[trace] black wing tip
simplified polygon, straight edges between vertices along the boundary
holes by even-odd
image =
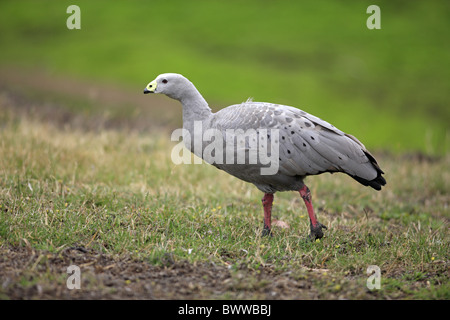
[[[381,190],[382,186],[386,185],[386,181],[384,177],[381,176],[381,172],[377,177],[377,178],[369,182],[369,186],[370,186],[375,189],[379,191]]]
[[[366,150],[364,152],[376,170],[377,172],[377,177],[374,179],[369,181],[358,177],[359,179],[364,180],[368,183],[367,184],[363,183],[364,185],[369,186],[377,190],[381,190],[382,186],[386,185],[386,179],[381,175],[386,173],[381,169],[376,160],[371,153]],[[356,179],[358,181],[362,183],[360,180]]]
[[[378,175],[375,179],[371,180],[367,180],[360,177],[351,175],[352,179],[353,178],[360,183],[366,186],[369,186],[376,190],[380,191],[382,187],[382,186],[386,185],[386,181],[384,177],[382,175],[381,177],[382,171],[378,171]]]

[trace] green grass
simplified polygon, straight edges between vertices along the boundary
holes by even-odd
[[[203,262],[208,261],[238,269],[243,265],[255,272],[262,266],[291,271],[297,277],[306,277],[305,270],[324,270],[311,280],[323,298],[335,293],[348,298],[366,297],[361,292],[367,278],[366,270],[369,265],[378,265],[382,271],[382,289],[373,293],[376,298],[449,299],[448,269],[449,249],[448,223],[449,157],[431,161],[395,156],[379,156],[379,160],[387,175],[388,185],[381,193],[362,187],[347,176],[326,174],[308,179],[320,221],[329,227],[325,239],[312,243],[305,240],[309,229],[308,215],[297,193],[276,193],[273,217],[289,224],[289,229],[274,228],[274,237],[261,237],[262,219],[261,194],[257,189],[207,165],[174,165],[170,159],[171,144],[166,133],[151,135],[119,130],[109,130],[98,133],[63,129],[44,123],[10,114],[8,120],[2,122],[0,158],[0,246],[27,246],[56,253],[67,247],[79,246],[117,257],[128,256],[157,265],[164,265],[168,257],[175,261]],[[55,274],[49,272],[39,274],[39,279],[50,281]],[[255,280],[254,287],[265,285]],[[235,285],[251,285],[252,281]]]
[[[430,154],[446,154],[450,145],[448,126],[450,119],[447,94],[450,84],[448,45],[446,31],[449,27],[449,5],[444,1],[394,3],[390,1],[376,1],[381,8],[382,30],[367,30],[366,25],[368,1],[285,2],[235,1],[162,1],[140,2],[78,1],[81,11],[81,30],[66,29],[67,7],[71,1],[3,1],[0,5],[0,66],[44,69],[52,73],[70,75],[84,79],[113,82],[139,91],[160,72],[177,72],[187,75],[205,96],[216,107],[244,101],[250,96],[256,100],[294,105],[329,121],[345,131],[360,137],[368,147],[398,151],[418,150]]]

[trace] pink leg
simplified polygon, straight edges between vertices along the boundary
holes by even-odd
[[[310,225],[311,231],[310,238],[313,240],[322,238],[323,236],[322,228],[328,229],[327,228],[327,227],[323,225],[319,222],[318,221],[313,209],[310,190],[309,189],[305,184],[299,191],[300,194],[304,201],[307,208],[308,213],[310,220]]]
[[[311,194],[309,189],[305,184],[299,191],[299,192],[305,203],[310,219],[312,226],[316,226],[318,222],[314,212],[313,205],[312,207]]]
[[[271,215],[272,207],[274,196],[272,193],[265,193],[262,199],[262,201],[264,212],[264,227],[262,235],[264,236],[267,235],[271,235]]]

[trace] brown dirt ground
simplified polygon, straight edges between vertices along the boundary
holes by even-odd
[[[300,274],[283,271],[276,271],[269,267],[262,267],[257,270],[251,270],[243,266],[238,269],[207,263],[174,262],[170,255],[163,258],[160,265],[154,265],[145,261],[136,261],[128,257],[113,257],[84,248],[66,248],[56,253],[37,250],[26,246],[20,247],[0,248],[0,289],[1,298],[16,299],[224,299],[316,299],[321,297],[312,284],[315,278],[320,277],[321,270],[306,270]],[[81,278],[80,289],[68,289],[66,283],[69,275],[66,268],[71,265],[80,266]]]

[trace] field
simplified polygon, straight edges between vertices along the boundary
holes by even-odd
[[[135,1],[119,4],[81,2],[82,30],[68,30],[65,26],[67,2],[3,2],[0,6],[0,138],[0,299],[449,299],[449,213],[450,175],[448,86],[448,43],[442,30],[448,29],[449,6],[443,2],[417,3],[402,7],[382,1],[382,29],[369,32],[365,25],[367,4],[344,6],[330,1],[327,6],[287,4],[278,8],[248,4],[194,1],[191,7],[180,1],[177,7],[153,2],[148,11]],[[377,158],[389,183],[379,192],[364,187],[343,174],[325,174],[307,179],[319,220],[328,227],[323,240],[308,242],[309,220],[304,204],[297,193],[276,193],[273,216],[289,227],[274,227],[274,237],[261,237],[263,215],[259,190],[208,165],[175,165],[171,160],[171,131],[181,125],[181,106],[165,97],[142,95],[143,87],[160,72],[180,72],[190,77],[215,109],[249,98],[294,105],[319,116],[361,139]],[[81,290],[67,289],[68,266],[77,264],[81,271]],[[369,290],[367,268],[373,264],[381,269],[381,288]]]

